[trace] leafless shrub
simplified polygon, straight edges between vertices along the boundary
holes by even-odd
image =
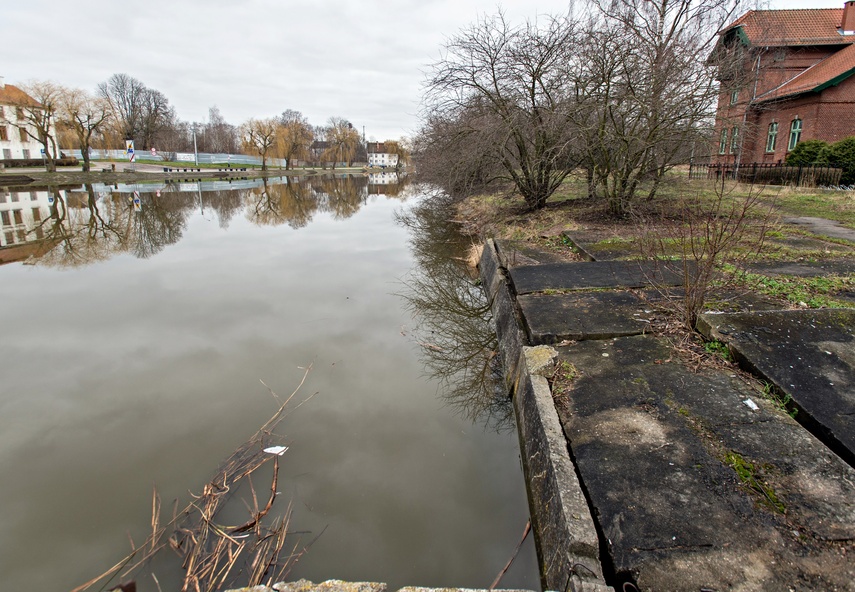
[[[774,220],[772,203],[760,199],[762,189],[751,186],[744,192],[734,191],[735,186],[717,183],[712,194],[699,192],[669,200],[656,215],[636,214],[640,238],[638,243],[643,258],[654,261],[663,269],[679,275],[682,285],[676,290],[670,289],[657,280],[650,278],[687,329],[693,330],[712,288],[721,277],[722,267],[727,264],[741,270],[761,253]]]

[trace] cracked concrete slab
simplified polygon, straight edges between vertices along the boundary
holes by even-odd
[[[699,329],[709,337],[720,340],[728,344],[741,364],[771,382],[795,403],[800,415],[798,419],[851,465],[855,465],[855,309],[823,309],[815,310],[766,311],[754,313],[704,314],[699,321]]]
[[[585,342],[557,348],[562,358],[573,364],[581,375],[557,406],[576,466],[608,547],[618,580],[623,572],[648,590],[749,589],[787,589],[793,581],[810,581],[819,589],[843,589],[855,580],[855,565],[846,562],[835,541],[845,541],[849,548],[855,531],[855,471],[798,427],[791,418],[728,372],[694,374],[673,357],[673,351],[664,340],[647,335]],[[750,464],[760,482],[784,504],[786,515],[766,504],[760,492],[747,486],[724,460],[730,454]],[[757,412],[743,402],[752,396],[756,402]]]
[[[537,294],[521,295],[517,300],[522,312],[529,341],[533,344],[554,344],[566,340],[602,339],[611,337],[640,334],[648,330],[651,305],[638,295],[630,291],[594,292],[587,292],[552,295]]]
[[[556,263],[515,267],[507,270],[517,295],[550,290],[580,290],[602,288],[635,288],[648,287],[652,284],[667,286],[675,286],[682,285],[682,276],[674,270],[672,264],[663,264],[647,261],[582,261],[584,262]]]

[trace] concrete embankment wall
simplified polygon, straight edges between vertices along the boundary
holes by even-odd
[[[511,287],[504,274],[495,242],[487,239],[479,266],[482,285],[490,301],[499,343],[499,352],[507,385],[513,397],[533,528],[535,533],[541,573],[545,589],[554,590],[611,590],[604,582],[599,554],[599,540],[590,511],[570,456],[546,376],[551,373],[555,358],[550,347],[531,348],[527,346],[515,306]]]

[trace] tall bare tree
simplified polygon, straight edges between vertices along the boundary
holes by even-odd
[[[280,133],[278,137],[278,150],[282,157],[286,159],[286,170],[292,169],[294,160],[304,160],[308,158],[310,148],[314,139],[313,129],[306,118],[298,111],[288,109],[280,117]]]
[[[115,121],[124,139],[132,139],[140,143],[140,149],[146,149],[153,147],[157,134],[175,123],[176,116],[167,99],[161,92],[147,87],[140,80],[123,73],[112,75],[108,80],[98,86],[98,94],[108,101],[115,116]]]
[[[578,36],[576,23],[565,17],[548,17],[513,27],[500,12],[497,16],[483,18],[451,38],[446,44],[444,57],[432,66],[428,77],[425,103],[428,128],[423,135],[428,144],[438,145],[443,153],[457,152],[479,166],[468,173],[469,181],[489,182],[495,180],[511,181],[531,209],[542,208],[549,197],[574,167],[576,159],[574,137],[568,124],[571,106],[566,64],[573,56]]]
[[[58,84],[48,81],[41,81],[35,80],[22,85],[20,89],[24,94],[12,99],[13,113],[7,113],[4,117],[4,121],[18,129],[22,137],[31,138],[42,144],[47,171],[55,173],[56,167],[55,161],[59,156],[56,143],[55,132],[55,119],[58,111],[63,90]]]
[[[237,151],[238,147],[238,133],[236,127],[228,123],[221,114],[217,106],[212,106],[209,110],[209,115],[208,122],[202,126],[199,136],[199,149],[203,151],[218,153],[232,153]]]
[[[106,126],[112,114],[109,102],[102,97],[96,97],[84,90],[75,88],[63,89],[61,94],[57,126],[70,132],[82,154],[83,166],[83,171],[90,171],[90,150],[93,138],[99,134]]]
[[[280,126],[278,118],[257,119],[250,119],[243,124],[240,129],[240,133],[243,145],[250,153],[258,154],[262,159],[262,170],[267,170],[267,160],[275,148],[278,134]]]
[[[654,196],[666,174],[678,161],[686,146],[703,139],[713,117],[718,90],[714,63],[708,59],[715,43],[718,30],[735,15],[744,0],[594,0],[595,11],[573,64],[576,109],[573,123],[583,141],[590,194],[607,198],[611,212],[620,216],[626,214],[640,187],[644,186],[648,199]]]
[[[359,133],[350,122],[340,117],[334,116],[329,118],[325,134],[328,147],[324,156],[325,160],[332,162],[332,168],[335,169],[336,162],[342,162],[351,165],[357,154],[360,142],[360,138]]]

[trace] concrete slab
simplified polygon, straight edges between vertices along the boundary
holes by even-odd
[[[839,239],[855,242],[855,230],[845,227],[839,222],[827,219],[815,217],[784,217],[783,223],[796,225],[802,227],[812,233]]]
[[[675,360],[672,348],[658,337],[638,336],[602,341],[586,341],[558,348],[562,359],[572,362],[580,374],[567,398],[558,402],[559,415],[584,489],[608,548],[617,581],[634,579],[641,589],[660,590],[790,589],[795,581],[810,589],[846,589],[855,579],[855,566],[836,543],[822,539],[845,540],[850,550],[855,521],[855,471],[807,434],[799,435],[801,428],[772,404],[756,396],[757,412],[742,402],[753,392],[728,373],[694,374]],[[788,513],[782,514],[763,503],[766,498],[740,481],[735,470],[722,460],[730,453],[750,464],[760,483],[768,483]]]
[[[524,241],[517,241],[496,239],[495,242],[500,261],[503,266],[507,268],[528,265],[535,265],[549,263],[560,263],[582,257],[568,252],[563,253],[555,251],[548,251],[532,245]]]
[[[634,288],[649,287],[653,284],[664,286],[673,286],[682,285],[682,276],[673,270],[678,264],[660,264],[648,261],[597,261],[593,262],[558,263],[518,267],[507,270],[518,295],[549,290],[580,290],[602,288]]]
[[[580,254],[593,261],[602,261],[633,258],[638,256],[639,250],[633,240],[626,240],[600,231],[574,230],[561,233],[575,248]]]
[[[748,266],[748,271],[768,275],[787,275],[801,277],[819,277],[830,274],[846,275],[855,273],[855,260],[839,258],[819,261],[805,262],[775,262],[759,263]]]
[[[649,324],[650,305],[638,295],[629,291],[609,292],[583,292],[554,295],[533,294],[518,296],[518,302],[523,315],[529,342],[535,345],[559,343],[564,340],[604,339],[618,336],[637,335],[646,331]]]
[[[797,310],[711,315],[702,315],[698,326],[708,337],[718,339],[728,344],[741,364],[771,382],[793,401],[798,410],[797,419],[828,445],[848,463],[855,466],[855,309],[824,309],[820,310]]]

